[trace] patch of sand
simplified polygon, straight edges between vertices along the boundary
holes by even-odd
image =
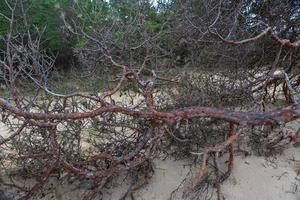
[[[222,185],[222,194],[226,200],[299,200],[300,198],[299,180],[297,180],[297,175],[294,169],[297,162],[300,163],[300,148],[289,148],[280,155],[276,156],[276,158],[268,158],[252,156],[244,158],[240,157],[236,157],[232,174]]]
[[[165,200],[169,199],[171,194],[181,183],[185,178],[189,172],[191,168],[187,165],[187,161],[161,160],[156,160],[155,165],[155,169],[154,167],[155,172],[153,176],[145,187],[140,190],[136,196],[136,199],[143,200]]]
[[[9,136],[9,131],[7,127],[1,122],[0,123],[0,140],[2,136],[3,137],[5,138]]]

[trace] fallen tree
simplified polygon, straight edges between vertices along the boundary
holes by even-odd
[[[208,160],[213,157],[218,198],[221,199],[220,188],[220,183],[229,176],[233,167],[234,157],[234,145],[238,140],[244,128],[262,125],[283,127],[286,123],[300,119],[300,104],[295,101],[293,88],[298,86],[299,82],[291,84],[292,79],[299,79],[299,73],[289,75],[287,80],[285,73],[277,70],[277,64],[281,54],[283,46],[295,49],[299,48],[300,40],[293,42],[277,37],[270,27],[255,37],[239,41],[229,41],[219,36],[224,42],[235,45],[239,45],[257,40],[265,36],[269,36],[280,45],[271,68],[264,74],[253,80],[246,86],[251,91],[254,98],[260,96],[265,97],[271,88],[275,95],[277,86],[282,85],[288,103],[292,99],[292,104],[275,111],[261,112],[234,111],[227,109],[200,105],[163,110],[157,102],[158,97],[155,93],[156,82],[166,82],[170,85],[179,83],[176,79],[161,77],[151,70],[151,76],[145,77],[142,72],[147,71],[147,55],[139,68],[134,69],[115,61],[108,51],[97,38],[88,35],[81,29],[71,31],[96,43],[105,63],[113,66],[120,71],[120,78],[113,88],[98,94],[77,93],[63,94],[57,94],[47,87],[48,73],[54,61],[41,55],[39,51],[39,40],[29,40],[28,44],[21,47],[26,49],[27,57],[22,56],[24,51],[14,44],[20,44],[19,40],[24,39],[7,35],[7,50],[4,57],[1,61],[1,66],[7,71],[6,81],[10,94],[9,98],[0,98],[2,120],[12,131],[9,136],[0,140],[3,169],[7,168],[7,162],[15,166],[20,166],[22,175],[35,180],[34,186],[21,185],[11,177],[9,182],[2,180],[0,184],[4,187],[13,187],[23,192],[20,199],[29,199],[36,195],[52,176],[58,173],[66,173],[68,176],[93,180],[94,184],[93,189],[86,192],[82,199],[92,199],[97,197],[107,182],[117,174],[123,171],[138,171],[142,166],[146,166],[159,152],[164,147],[162,143],[170,133],[168,129],[190,120],[197,119],[219,120],[228,124],[228,132],[223,141],[207,147],[200,153],[202,160],[199,173],[186,188],[183,198],[187,198],[188,194],[205,178]],[[30,80],[34,86],[34,94],[28,96],[21,94],[17,79]],[[227,171],[221,176],[219,172],[218,160],[223,152],[229,152],[229,160],[227,164]],[[116,94],[121,91],[124,85],[132,86],[127,92],[131,99],[128,103],[117,98]],[[93,150],[88,153],[82,145],[84,139]],[[296,141],[299,137],[295,134],[288,136],[290,140]],[[33,70],[28,70],[29,63],[33,63]],[[184,144],[185,140],[173,135]],[[137,96],[129,95],[136,92]]]

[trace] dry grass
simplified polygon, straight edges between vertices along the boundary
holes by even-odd
[[[298,176],[300,173],[300,163],[296,163],[294,167],[294,169]]]

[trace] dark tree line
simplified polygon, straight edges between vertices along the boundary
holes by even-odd
[[[217,52],[220,48],[220,40],[213,34],[219,34],[228,39],[244,38],[260,32],[267,27],[271,27],[279,37],[285,38],[295,41],[299,33],[299,2],[290,0],[280,1],[258,1],[254,0],[232,1],[220,1],[216,0],[204,1],[183,0],[165,1],[159,1],[154,4],[149,1],[96,1],[82,0],[78,1],[66,0],[50,0],[44,1],[24,0],[17,2],[15,28],[15,32],[22,32],[27,29],[33,32],[37,29],[44,30],[42,47],[52,56],[56,56],[56,67],[60,69],[65,68],[69,70],[72,66],[80,68],[82,63],[73,63],[69,60],[76,61],[76,53],[86,42],[69,33],[66,28],[61,17],[62,11],[69,18],[77,21],[88,32],[98,28],[113,30],[114,48],[115,54],[120,56],[128,62],[134,62],[130,57],[134,54],[143,54],[147,51],[155,51],[157,63],[152,65],[159,65],[164,67],[185,66],[197,67],[210,64],[210,58],[218,57],[223,52]],[[268,63],[272,57],[271,52],[264,53],[269,47],[267,39],[254,45],[246,51],[239,54],[244,54],[248,65],[256,64],[263,52]],[[0,4],[2,14],[0,32],[2,38],[6,35],[8,28],[8,23],[4,16],[9,17],[9,10],[4,0]],[[28,24],[24,24],[22,19],[23,15],[19,5],[22,4],[26,13]],[[5,46],[2,39],[1,49]],[[292,55],[294,64],[296,58]]]

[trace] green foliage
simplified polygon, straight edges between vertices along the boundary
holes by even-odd
[[[67,45],[67,40],[66,38],[61,32],[62,23],[59,14],[55,8],[55,6],[58,2],[59,1],[49,0],[42,1],[38,0],[30,0],[30,9],[28,13],[29,18],[30,16],[30,20],[31,28],[33,29],[35,25],[36,27],[41,28],[45,27],[46,29],[44,35],[46,42],[44,45],[51,50],[55,52],[57,52],[66,45]],[[59,3],[66,3],[61,0]]]
[[[86,44],[87,46],[88,41],[85,39],[78,39],[75,45],[75,48],[81,48],[85,46]]]
[[[108,2],[101,0],[80,0],[76,1],[72,0],[24,0],[18,1],[16,12],[17,19],[13,27],[14,33],[20,33],[25,35],[28,29],[33,36],[44,29],[41,49],[45,49],[50,54],[56,56],[56,67],[63,69],[69,69],[71,64],[70,60],[74,58],[73,48],[77,49],[83,49],[91,46],[90,41],[86,38],[71,34],[67,29],[62,18],[62,13],[64,13],[67,22],[72,26],[74,21],[86,33],[94,36],[98,34],[98,38],[107,33],[105,31],[111,29],[111,33],[106,36],[106,41],[112,41],[107,48],[114,50],[113,54],[120,54],[125,64],[130,58],[130,56],[137,56],[137,62],[141,62],[145,54],[146,49],[155,49],[147,44],[143,45],[130,55],[130,47],[134,46],[138,46],[144,41],[146,37],[155,37],[157,41],[150,45],[157,44],[163,46],[163,49],[170,49],[167,43],[174,42],[161,32],[167,26],[169,26],[169,22],[165,20],[170,13],[167,6],[169,1],[165,0],[159,1],[156,8],[149,0],[142,1],[122,0],[112,0]],[[9,24],[7,20],[0,16],[0,49],[5,49],[5,44],[3,39],[9,30]],[[4,1],[0,1],[0,6],[1,12],[9,17],[11,13]],[[22,11],[22,5],[26,13],[26,18],[28,26],[25,25]],[[10,1],[11,6],[15,0]],[[164,42],[166,38],[168,42]],[[126,43],[126,48],[123,47]]]
[[[162,25],[162,24],[158,22],[153,21],[151,22],[147,22],[146,26],[149,31],[153,32],[157,32],[161,29]]]
[[[7,33],[7,31],[9,28],[9,22],[3,17],[6,16],[9,17],[10,17],[10,15],[9,10],[4,1],[0,1],[0,12],[5,16],[2,16],[1,14],[0,17],[0,50],[6,47],[5,46],[5,45],[3,41],[4,38]]]

